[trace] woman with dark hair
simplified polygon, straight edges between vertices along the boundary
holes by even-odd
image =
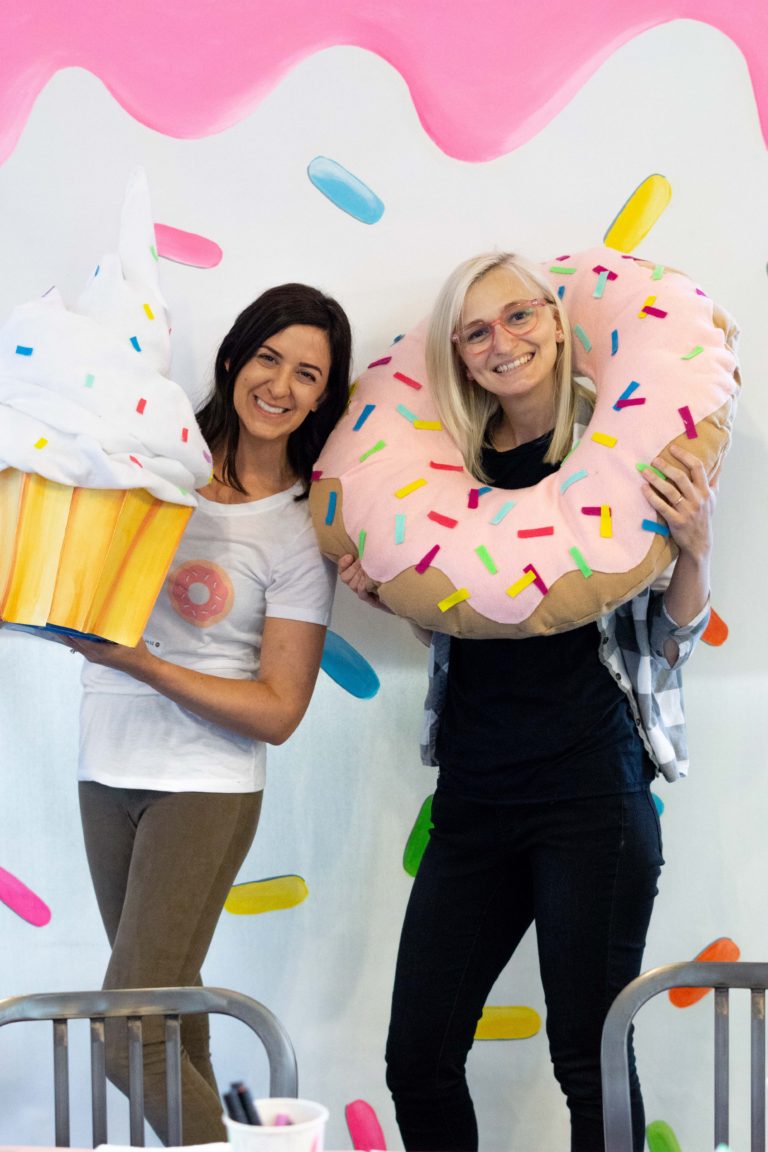
[[[112,950],[104,988],[182,986],[201,982],[200,970],[228,892],[254,838],[261,806],[267,744],[283,744],[300,722],[314,689],[331,609],[335,574],[318,552],[306,501],[313,461],[347,403],[351,347],[349,323],[339,304],[312,287],[292,283],[267,291],[239,315],[216,356],[214,391],[198,417],[213,454],[213,468],[141,642],[134,648],[74,639],[71,645],[86,657],[80,743],[80,801],[87,856],[97,898]],[[224,1140],[219,1094],[210,1061],[207,1018],[196,1015],[182,1021],[182,1097],[185,1143],[196,1144]],[[144,1028],[145,1108],[152,1127],[167,1142],[162,1024]],[[108,1074],[119,1087],[127,1088],[126,1027],[115,1024],[108,1028]]]

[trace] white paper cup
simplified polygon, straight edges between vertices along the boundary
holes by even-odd
[[[250,1125],[237,1122],[225,1115],[223,1119],[226,1126],[228,1141],[234,1152],[323,1152],[325,1127],[328,1117],[328,1111],[324,1106],[311,1101],[293,1098],[266,1098],[254,1100],[262,1125]],[[293,1123],[275,1127],[274,1121],[279,1114],[289,1117]]]

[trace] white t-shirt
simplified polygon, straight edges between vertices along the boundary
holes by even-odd
[[[200,497],[143,636],[151,652],[173,663],[225,678],[254,680],[258,673],[265,616],[327,625],[330,619],[336,570],[319,554],[306,501],[294,501],[301,489],[298,484],[286,492],[243,504],[219,504]],[[200,718],[125,673],[86,662],[82,678],[84,690],[81,709],[79,778],[117,787],[178,791],[251,792],[264,787],[266,745]]]

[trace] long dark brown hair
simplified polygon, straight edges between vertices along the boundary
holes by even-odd
[[[268,289],[240,313],[220,346],[215,362],[213,391],[197,417],[203,435],[214,452],[223,451],[221,479],[232,488],[245,493],[236,468],[236,454],[241,426],[233,402],[234,385],[240,371],[257,353],[260,347],[278,332],[293,325],[311,326],[326,332],[330,347],[331,365],[324,397],[316,411],[310,412],[300,426],[291,433],[286,447],[289,465],[304,486],[303,498],[307,496],[313,466],[331,432],[344,410],[348,399],[351,356],[351,332],[346,314],[335,300],[313,287],[298,283],[290,283]]]

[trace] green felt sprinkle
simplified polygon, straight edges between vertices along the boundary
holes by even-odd
[[[574,546],[569,549],[570,554],[584,577],[588,578],[592,575],[592,571],[578,548]]]
[[[361,530],[359,534],[358,545],[358,558],[362,559],[364,552],[367,534],[365,530]]]
[[[637,470],[641,472],[647,469],[649,469],[661,479],[666,480],[667,478],[663,472],[650,464],[639,462],[636,465]]]
[[[696,346],[690,351],[681,357],[684,360],[690,360],[697,356],[703,352],[703,346]]]
[[[548,270],[552,273],[567,275],[573,275],[578,270],[574,267],[567,267],[560,265],[554,265]]]
[[[497,574],[498,568],[484,545],[480,545],[474,550],[483,564],[491,574]]]
[[[359,457],[359,462],[364,462],[368,457],[384,448],[386,446],[384,440],[380,440],[373,446]]]
[[[664,274],[665,268],[661,265],[656,265],[653,270],[651,277],[652,280],[657,281],[661,279]]]

